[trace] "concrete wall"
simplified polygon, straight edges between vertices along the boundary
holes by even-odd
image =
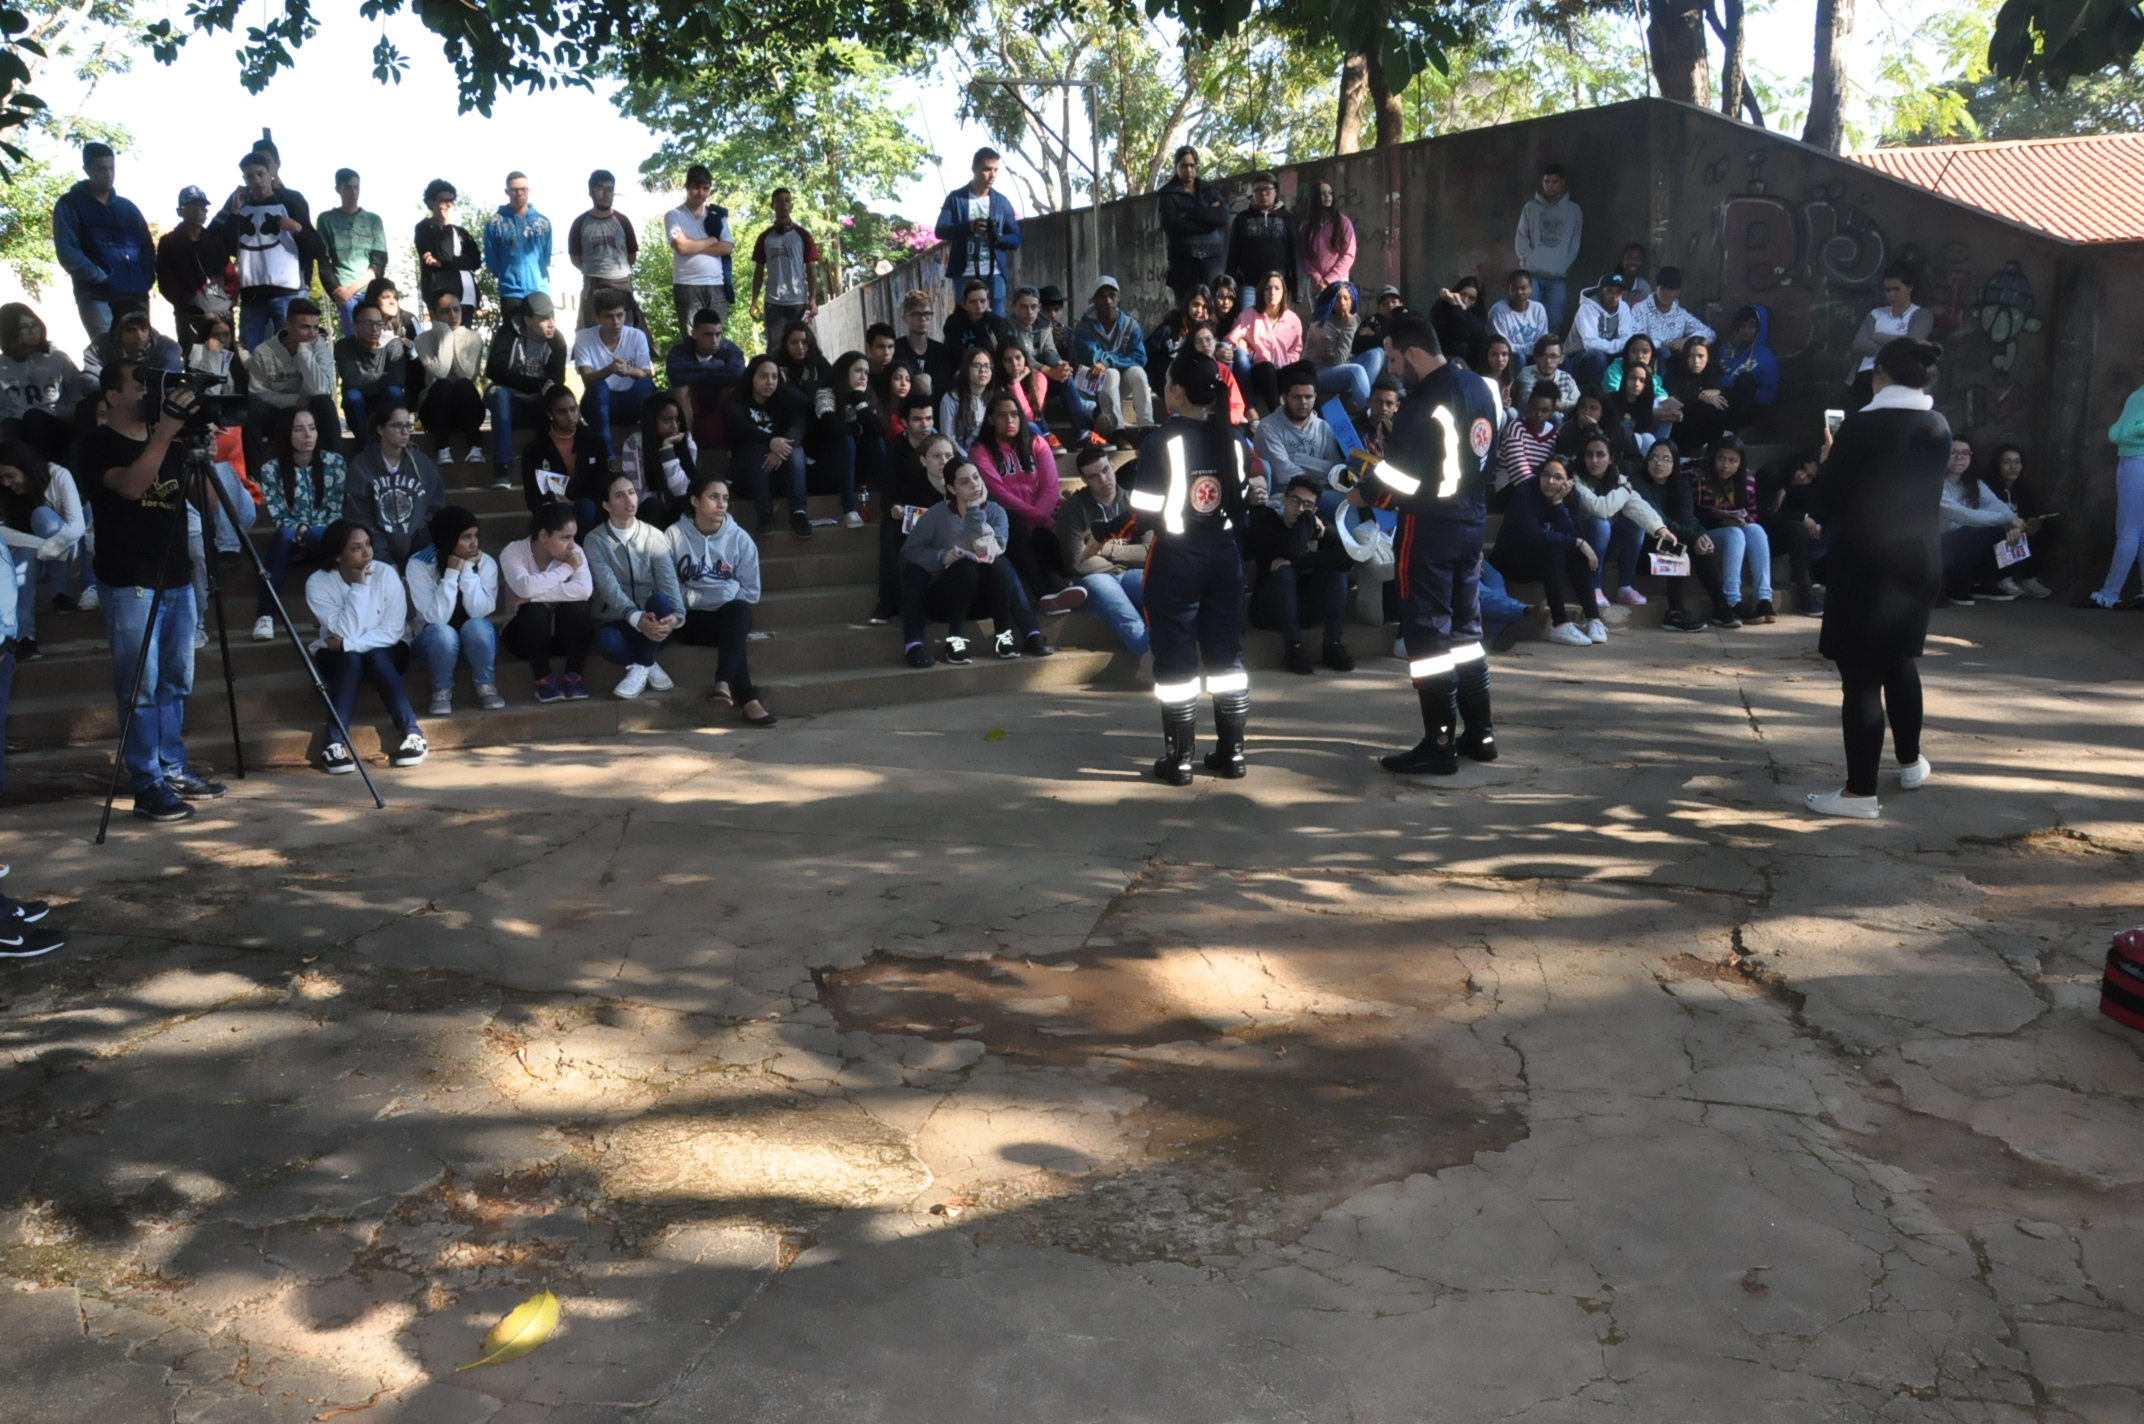
[[[1284,201],[1320,181],[1331,181],[1359,231],[1354,281],[1367,290],[1392,282],[1419,309],[1459,274],[1476,274],[1493,297],[1513,264],[1516,217],[1544,162],[1563,162],[1586,221],[1578,275],[1607,271],[1627,241],[1645,243],[1652,266],[1673,262],[1686,272],[1685,304],[1716,326],[1745,301],[1768,303],[1784,375],[1782,401],[1758,436],[1769,443],[1814,444],[1824,407],[1844,404],[1852,332],[1880,298],[1880,272],[1889,261],[1907,258],[1924,274],[1918,292],[1949,355],[1938,397],[1943,412],[1986,453],[2004,439],[2022,444],[2040,497],[2067,510],[2055,553],[2071,587],[2099,581],[2111,545],[2113,452],[2105,436],[2127,393],[2144,379],[2144,243],[2082,245],[2066,242],[1807,146],[1691,106],[1655,98],[1492,128],[1281,170]],[[1103,206],[1101,263],[1092,260],[1086,210],[1027,219],[1018,279],[1083,290],[1099,268],[1120,280],[1127,306],[1149,325],[1167,310],[1163,241],[1153,197]]]

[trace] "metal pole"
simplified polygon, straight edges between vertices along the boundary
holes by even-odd
[[[1095,266],[1094,280],[1097,284],[1101,273],[1101,237],[1100,208],[1102,197],[1102,180],[1099,167],[1099,85],[1091,82],[1083,86],[1088,90],[1090,138],[1090,172],[1093,177],[1090,208],[1092,253]],[[1090,296],[1095,288],[1090,286]]]

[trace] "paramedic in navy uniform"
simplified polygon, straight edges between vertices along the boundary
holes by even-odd
[[[1484,542],[1488,459],[1500,410],[1493,389],[1483,378],[1448,363],[1427,318],[1405,313],[1392,319],[1383,335],[1388,372],[1400,378],[1407,393],[1385,445],[1383,460],[1347,495],[1351,503],[1397,510],[1400,519],[1395,545],[1400,615],[1410,674],[1420,699],[1425,736],[1413,750],[1384,756],[1380,764],[1396,774],[1455,774],[1461,752],[1483,763],[1496,759],[1486,651],[1482,642],[1478,568]]]
[[[1219,368],[1211,357],[1186,350],[1168,368],[1165,395],[1170,418],[1141,441],[1130,500],[1144,527],[1158,530],[1145,575],[1144,602],[1150,629],[1156,695],[1161,704],[1166,750],[1153,769],[1160,780],[1178,786],[1191,784],[1197,701],[1202,686],[1213,698],[1218,747],[1204,760],[1208,769],[1230,779],[1247,774],[1243,748],[1250,691],[1241,648],[1244,596],[1241,552],[1234,533],[1245,521],[1247,483],[1257,466],[1257,458],[1231,425]]]

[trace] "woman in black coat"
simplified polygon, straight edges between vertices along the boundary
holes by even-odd
[[[1821,814],[1873,819],[1880,815],[1877,778],[1887,712],[1905,790],[1922,785],[1931,771],[1919,748],[1924,702],[1916,664],[1941,582],[1940,503],[1951,432],[1927,393],[1943,351],[1936,345],[1904,337],[1889,342],[1878,355],[1871,402],[1841,424],[1817,476],[1817,489],[1827,543],[1828,582],[1819,652],[1837,665],[1842,681],[1842,724],[1848,773],[1843,791],[1808,794],[1807,805]]]

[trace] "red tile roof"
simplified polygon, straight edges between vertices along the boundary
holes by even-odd
[[[1878,149],[1851,155],[1854,160],[1942,194],[2073,241],[2098,242],[2144,239],[2144,204],[2137,196],[2144,188],[2144,133]]]

